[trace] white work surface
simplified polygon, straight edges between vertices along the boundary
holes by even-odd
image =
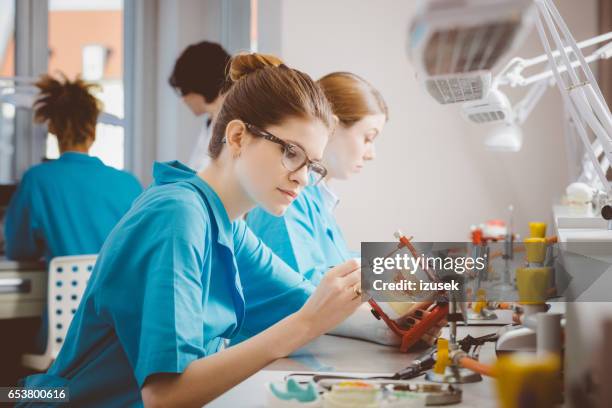
[[[269,381],[280,381],[286,375],[293,372],[342,373],[362,374],[367,375],[392,374],[409,365],[413,359],[423,352],[401,353],[397,347],[384,346],[358,340],[328,335],[324,335],[316,339],[287,358],[279,359],[216,399],[207,406],[216,408],[251,407],[266,407],[266,395],[264,384]],[[481,382],[460,385],[463,391],[463,400],[461,404],[452,405],[452,407],[472,407],[485,408],[498,406],[494,380],[485,376]],[[500,326],[481,326],[458,327],[458,341],[468,334],[475,337],[499,331]],[[494,343],[488,343],[481,348],[480,362],[491,363],[495,361]],[[410,381],[417,382],[425,381],[423,376]],[[442,336],[448,338],[448,329],[445,329]]]

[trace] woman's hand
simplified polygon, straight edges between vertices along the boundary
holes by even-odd
[[[355,311],[361,303],[361,286],[360,263],[354,259],[348,261],[329,270],[321,281],[314,293],[297,313],[299,317],[309,329],[309,337],[314,338],[327,332],[338,325]]]

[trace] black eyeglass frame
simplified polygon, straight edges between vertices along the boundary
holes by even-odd
[[[300,146],[286,141],[276,136],[271,133],[261,129],[256,126],[246,122],[244,122],[245,126],[250,133],[258,137],[261,137],[271,142],[281,145],[284,150],[293,150],[298,149],[303,152],[305,159],[303,163],[295,169],[287,168],[287,165],[283,162],[286,169],[292,173],[297,172],[305,166],[308,166],[308,171],[320,175],[320,178],[314,183],[311,185],[316,185],[327,176],[327,169],[317,160],[310,159],[304,149]],[[317,170],[313,170],[313,168],[317,168]]]

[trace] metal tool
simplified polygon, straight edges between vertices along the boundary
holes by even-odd
[[[424,397],[424,405],[429,406],[459,404],[462,400],[462,390],[456,386],[449,384],[409,383],[411,384],[390,384],[385,387],[388,392],[392,394],[386,398],[391,402],[393,402],[393,394],[397,393],[400,397],[402,393],[413,393]],[[399,397],[398,401],[402,401]]]
[[[311,380],[317,383],[323,380],[384,380],[395,381],[412,379],[418,377],[433,366],[435,361],[434,356],[437,347],[433,346],[429,348],[422,354],[413,360],[411,364],[401,370],[390,376],[371,376],[367,377],[359,376],[323,375],[312,373],[293,373],[286,376],[285,380],[303,377],[306,381]]]
[[[506,234],[504,238],[504,250],[503,254],[504,266],[504,270],[502,282],[501,286],[505,289],[509,290],[513,290],[515,286],[514,285],[512,280],[510,263],[513,259],[514,255],[513,246],[514,248],[513,220],[513,214],[514,208],[511,204],[508,208],[509,214],[509,221],[507,230]]]
[[[475,360],[468,357],[466,352],[460,347],[460,343],[457,340],[457,322],[461,320],[467,321],[466,303],[461,294],[449,293],[449,311],[447,319],[449,321],[450,329],[449,340],[438,338],[438,352],[436,358],[436,363],[433,368],[426,375],[427,379],[434,382],[447,383],[468,383],[482,381],[480,373],[461,365],[469,363],[476,369],[487,369]],[[460,277],[456,277],[453,279],[460,279]]]

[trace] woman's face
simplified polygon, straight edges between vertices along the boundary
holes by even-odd
[[[272,214],[279,216],[283,214],[288,207],[308,183],[308,169],[306,165],[296,171],[290,172],[283,164],[283,149],[282,145],[252,134],[247,130],[247,140],[240,153],[240,157],[236,162],[237,172],[241,185],[248,195],[256,204]],[[266,127],[262,129],[282,140],[302,148],[310,160],[321,160],[328,138],[329,130],[321,121],[291,118],[279,125]]]
[[[352,175],[358,173],[367,161],[375,159],[375,149],[374,144],[377,137],[382,131],[386,121],[386,116],[381,113],[366,116],[348,128],[339,123],[331,136],[324,153],[324,164],[328,171],[328,178],[347,179]]]

